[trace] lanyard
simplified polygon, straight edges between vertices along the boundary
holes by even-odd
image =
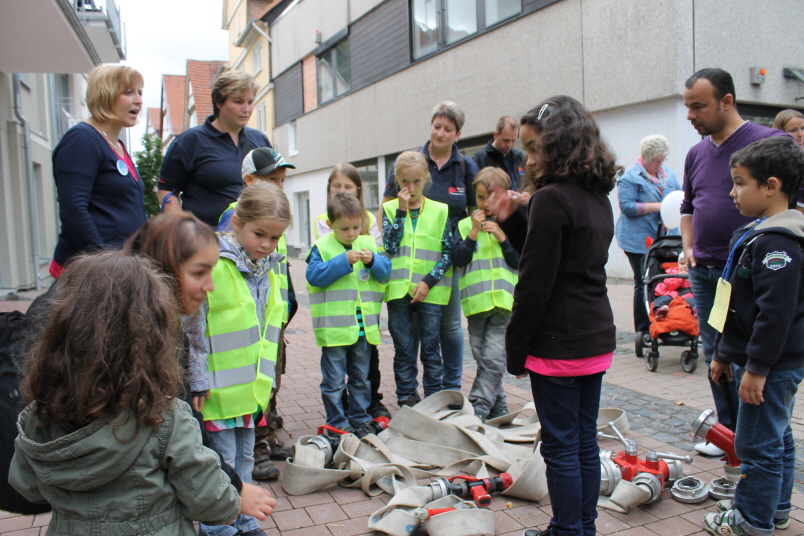
[[[745,238],[754,230],[754,228],[767,218],[763,217],[755,221],[753,225],[739,238],[733,247],[730,251],[722,275],[722,279],[727,281],[730,277],[732,272],[732,268],[733,258],[736,251],[740,246]]]

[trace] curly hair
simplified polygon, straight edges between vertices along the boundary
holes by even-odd
[[[529,126],[539,135],[527,152],[539,154],[538,177],[530,165],[525,178],[524,190],[532,192],[550,183],[572,179],[581,180],[586,188],[594,190],[598,189],[608,193],[613,189],[617,177],[623,169],[615,163],[615,156],[608,148],[600,133],[597,123],[581,103],[569,96],[559,95],[544,100],[524,115],[520,121],[522,127]]]
[[[126,241],[122,250],[143,255],[155,262],[162,271],[170,277],[169,281],[174,294],[181,304],[181,293],[180,270],[181,266],[203,248],[209,245],[217,246],[218,240],[213,229],[191,213],[183,211],[176,213],[165,213],[150,219]]]
[[[177,305],[166,276],[160,273],[152,262],[143,257],[119,252],[104,252],[80,257],[73,261],[60,279],[50,304],[49,314],[39,338],[24,355],[21,389],[27,401],[34,404],[35,415],[43,425],[57,422],[72,432],[99,419],[111,419],[128,408],[139,424],[155,427],[164,420],[159,414],[167,408],[183,385],[177,352],[182,346],[182,329]]]

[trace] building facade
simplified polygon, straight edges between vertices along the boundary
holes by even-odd
[[[100,62],[117,62],[125,58],[125,36],[119,10],[112,0],[96,0],[92,2],[77,2],[66,0],[29,0],[25,2],[2,2],[0,9],[0,289],[27,289],[49,284],[48,266],[59,234],[58,206],[51,162],[52,152],[66,130],[89,115],[85,103],[86,74]]]
[[[367,186],[367,208],[378,206],[388,170],[399,152],[421,146],[428,138],[432,106],[445,99],[459,103],[467,116],[459,146],[468,157],[488,141],[500,115],[521,115],[543,98],[563,93],[579,99],[595,114],[604,135],[625,168],[636,163],[641,138],[659,132],[671,140],[668,164],[681,179],[686,151],[701,139],[687,120],[681,96],[685,80],[700,67],[722,67],[733,74],[739,107],[745,118],[766,122],[783,108],[797,107],[795,99],[804,95],[804,82],[783,76],[784,68],[800,66],[804,45],[787,22],[804,17],[804,4],[796,0],[778,0],[763,7],[763,2],[734,0],[725,11],[717,0],[645,2],[637,0],[351,0],[302,0],[290,3],[270,25],[275,118],[272,140],[295,167],[285,186],[294,212],[294,224],[288,231],[288,243],[306,250],[310,244],[310,219],[326,209],[326,180],[333,165],[348,161],[359,167]],[[630,264],[614,242],[607,268],[610,276],[631,277]],[[751,67],[766,68],[764,84],[751,84]],[[616,220],[619,215],[616,190],[610,195]]]

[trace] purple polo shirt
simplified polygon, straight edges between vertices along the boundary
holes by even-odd
[[[741,215],[729,194],[733,186],[729,162],[731,155],[755,141],[774,136],[786,136],[784,132],[757,124],[746,122],[727,138],[720,146],[716,146],[708,136],[689,150],[685,162],[683,191],[685,196],[680,209],[682,215],[687,214],[692,215],[693,240],[693,254],[698,265],[722,268],[728,256],[728,247],[734,231],[752,219]]]

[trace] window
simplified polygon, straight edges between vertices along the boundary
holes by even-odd
[[[253,62],[254,70],[253,68],[254,75],[258,74],[262,69],[262,61],[263,57],[262,50],[262,43],[259,43],[254,49],[252,53],[253,55]]]
[[[413,59],[416,60],[440,51],[498,23],[521,13],[522,0],[410,0],[412,25],[411,30]]]
[[[349,41],[347,38],[318,56],[318,71],[317,75],[318,85],[318,102],[322,104],[349,91],[351,82],[350,69],[350,54]]]
[[[521,0],[485,0],[485,26],[489,27],[499,22],[512,17],[521,13]]]
[[[296,124],[295,120],[288,123],[288,156],[294,156],[298,154],[297,145],[297,133]]]
[[[357,162],[353,164],[360,174],[363,185],[363,200],[365,209],[375,214],[379,208],[380,202],[379,180],[378,173],[378,167],[376,159],[369,161]]]

